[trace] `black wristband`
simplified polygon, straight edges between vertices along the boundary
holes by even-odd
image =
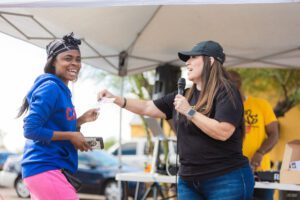
[[[81,128],[81,126],[77,126],[79,127],[76,127],[76,131],[79,132],[80,132]]]
[[[124,96],[124,102],[122,106],[120,107],[125,108],[127,103],[127,100]]]

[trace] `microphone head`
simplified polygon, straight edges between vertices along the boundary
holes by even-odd
[[[184,89],[186,84],[186,82],[184,78],[179,78],[177,83],[178,87],[179,88],[180,88]]]

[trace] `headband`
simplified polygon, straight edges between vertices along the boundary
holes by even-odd
[[[76,50],[80,51],[79,46],[81,44],[81,40],[73,37],[73,32],[72,32],[67,35],[66,35],[61,39],[57,39],[53,41],[50,42],[46,47],[47,54],[47,58],[54,57],[63,52],[71,50]]]

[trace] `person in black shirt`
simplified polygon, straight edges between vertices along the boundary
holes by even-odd
[[[230,81],[228,75],[223,66],[225,59],[225,55],[223,49],[219,43],[212,41],[199,42],[191,51],[178,52],[178,57],[185,62],[188,70],[188,79],[193,82],[193,86],[185,91],[184,96],[174,92],[154,101],[150,100],[146,100],[127,99],[123,97],[116,96],[105,90],[99,92],[98,98],[106,97],[115,98],[115,103],[123,108],[138,114],[159,118],[172,119],[177,133],[180,162],[178,189],[178,199],[201,200],[248,200],[252,199],[254,184],[254,178],[247,158],[242,155],[242,143],[244,132],[244,122],[243,118],[244,112],[242,99],[238,90]],[[180,113],[178,120],[177,113]]]

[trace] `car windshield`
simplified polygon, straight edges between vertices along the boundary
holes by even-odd
[[[113,156],[103,151],[98,150],[94,150],[87,153],[90,158],[94,161],[96,165],[101,166],[113,166],[118,165],[118,160]]]

